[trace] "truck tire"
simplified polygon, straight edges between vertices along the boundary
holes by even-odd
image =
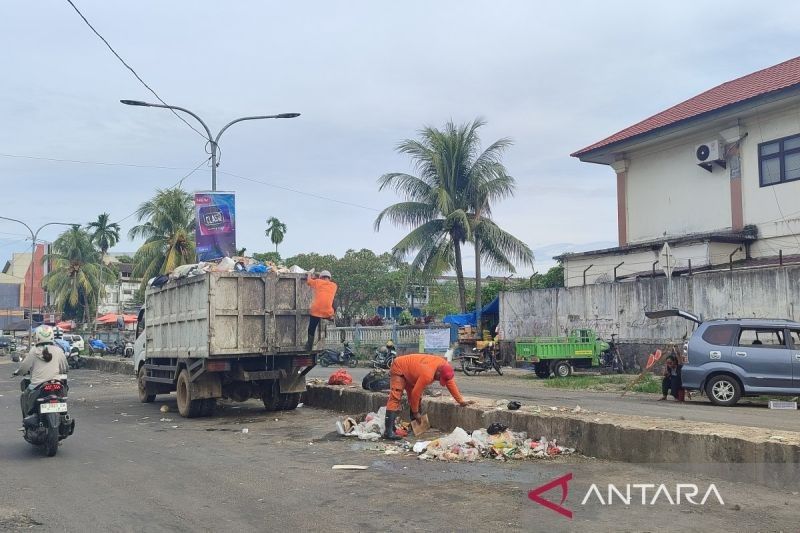
[[[554,363],[553,368],[553,372],[556,377],[564,378],[569,377],[572,373],[572,369],[571,365],[567,362],[562,360]]]
[[[202,406],[200,412],[200,416],[204,417],[208,417],[213,416],[217,403],[217,398],[210,398],[202,400]]]
[[[280,406],[280,410],[286,410],[284,411],[292,410],[296,409],[299,403],[301,393],[284,393],[280,394],[281,401]]]
[[[271,388],[262,391],[261,398],[265,408],[268,411],[275,411],[280,409],[283,402],[282,395],[275,391]]]
[[[191,385],[187,369],[182,369],[178,377],[176,389],[177,403],[179,413],[186,418],[194,418],[200,416],[202,409],[204,400],[192,400],[190,389]]]
[[[536,376],[542,379],[546,379],[550,377],[551,371],[549,363],[545,362],[539,362],[535,364],[534,369]]]
[[[156,394],[148,394],[145,381],[144,380],[146,373],[144,365],[141,365],[138,374],[137,380],[139,401],[142,403],[151,403],[155,400]]]

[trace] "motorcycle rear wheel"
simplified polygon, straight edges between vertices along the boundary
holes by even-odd
[[[471,376],[475,376],[478,372],[478,368],[476,367],[474,359],[466,357],[462,357],[461,362],[462,370],[465,375]]]
[[[55,456],[58,450],[59,437],[58,428],[47,427],[48,429],[45,444],[45,449],[47,457],[51,457]]]
[[[355,356],[352,356],[349,358],[348,365],[351,368],[356,368],[358,365],[358,360]]]
[[[503,374],[500,363],[499,362],[496,358],[492,358],[492,363],[493,367],[498,374],[502,376]]]

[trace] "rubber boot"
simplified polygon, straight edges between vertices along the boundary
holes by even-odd
[[[313,347],[313,337],[309,337],[305,345],[305,350],[307,351],[311,351]]]
[[[385,429],[384,433],[383,438],[389,440],[401,440],[402,437],[396,435],[394,430],[395,426],[395,421],[399,413],[396,411],[387,411],[385,419]]]

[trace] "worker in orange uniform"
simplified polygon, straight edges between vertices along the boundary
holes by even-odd
[[[312,350],[317,327],[318,327],[321,319],[333,319],[335,312],[333,305],[334,300],[338,287],[336,283],[331,280],[331,275],[329,271],[324,270],[319,273],[319,276],[310,275],[307,279],[307,283],[312,289],[313,293],[313,297],[310,309],[310,317],[308,331],[308,337],[305,349],[308,351]]]
[[[412,418],[419,421],[421,416],[421,401],[424,390],[435,380],[439,380],[440,384],[446,387],[457,403],[462,406],[472,405],[474,401],[465,401],[458,390],[454,378],[454,371],[451,365],[442,357],[424,354],[408,354],[396,358],[390,368],[390,391],[386,409],[385,427],[384,438],[392,440],[401,439],[394,432],[395,421],[399,413],[404,389],[407,394]]]

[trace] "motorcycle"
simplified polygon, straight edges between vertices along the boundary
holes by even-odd
[[[462,370],[465,375],[474,376],[481,372],[494,369],[499,375],[503,375],[500,363],[497,356],[495,343],[491,343],[483,349],[473,348],[470,353],[463,353],[459,356]]]
[[[123,356],[129,358],[133,356],[134,354],[134,344],[130,342],[126,342],[125,345],[123,352]]]
[[[67,397],[68,388],[66,379],[60,380],[55,379],[38,385],[32,392],[35,399],[29,411],[23,419],[24,439],[33,445],[44,447],[47,456],[51,457],[56,455],[60,441],[73,434],[75,426],[75,420],[68,414]],[[20,385],[21,391],[25,391],[30,383],[30,379],[23,379]]]
[[[84,366],[85,362],[80,355],[80,350],[76,347],[72,347],[67,355],[67,360],[69,367],[74,369],[78,369]]]
[[[611,334],[611,341],[608,342],[609,348],[600,354],[599,362],[601,367],[616,373],[625,373],[625,365],[615,339],[616,334]]]
[[[331,365],[346,365],[353,369],[357,366],[358,362],[356,354],[352,351],[348,342],[345,342],[343,346],[343,350],[341,353],[331,349],[326,349],[319,355],[317,360],[320,365],[324,367],[327,367]]]
[[[98,354],[104,355],[112,353],[111,349],[101,340],[97,339],[93,339],[89,341],[89,349],[91,354],[100,353]]]
[[[387,345],[376,349],[372,362],[371,363],[374,369],[380,368],[389,369],[392,363],[397,356],[397,349],[392,345]]]
[[[109,348],[110,353],[117,355],[124,355],[125,350],[126,346],[126,342],[120,339],[114,341]]]

